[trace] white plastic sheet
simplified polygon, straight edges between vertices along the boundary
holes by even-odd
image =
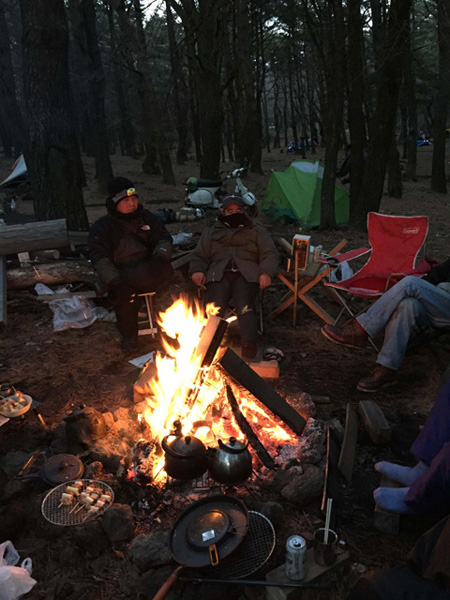
[[[53,313],[53,323],[54,331],[60,331],[72,328],[85,328],[92,324],[96,319],[100,319],[106,316],[108,312],[104,307],[96,307],[92,301],[81,296],[72,296],[74,297],[48,301],[48,304]],[[56,292],[43,284],[39,283],[35,285],[36,292],[40,295],[59,293],[66,293],[71,290],[67,287],[56,290]]]

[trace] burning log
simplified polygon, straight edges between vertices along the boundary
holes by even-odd
[[[300,414],[292,407],[268,384],[247,365],[235,352],[228,348],[220,360],[219,363],[227,373],[261,402],[273,413],[276,415],[294,431],[297,435],[301,435],[304,429],[306,422]]]
[[[227,384],[226,391],[227,399],[232,409],[233,414],[239,426],[248,439],[249,443],[255,451],[263,464],[270,469],[275,469],[275,462],[266,450],[256,435],[240,410],[238,403],[232,391],[231,387]]]
[[[201,386],[204,380],[208,368],[213,361],[225,333],[228,325],[227,321],[217,316],[210,316],[201,336],[193,357],[193,362],[199,366],[199,370],[186,401],[189,410],[192,407],[198,395]]]

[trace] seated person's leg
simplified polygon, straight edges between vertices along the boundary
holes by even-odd
[[[121,276],[130,285],[136,289],[137,293],[157,292],[162,290],[169,285],[173,277],[173,270],[169,261],[157,256],[153,256],[147,261],[133,267],[121,270]]]
[[[121,346],[124,351],[132,350],[137,347],[138,323],[138,314],[141,299],[136,296],[131,297],[132,288],[126,286],[122,286],[117,291],[112,293],[112,301],[117,320],[117,328],[122,337]]]
[[[236,273],[233,284],[232,293],[233,304],[236,310],[241,336],[241,340],[242,344],[248,343],[252,344],[256,344],[258,329],[255,308],[255,301],[259,286],[255,283],[248,282],[240,273]]]
[[[213,303],[218,307],[220,307],[219,316],[224,317],[231,298],[232,291],[231,290],[231,284],[228,273],[225,273],[221,281],[215,282],[210,282],[206,284],[206,291],[205,300],[206,304]]]
[[[385,331],[383,346],[377,357],[377,363],[394,370],[398,370],[403,360],[410,337],[413,330],[416,325],[422,326],[429,325],[430,323],[424,308],[420,301],[414,298],[407,298],[402,300],[388,322]]]
[[[450,441],[444,444],[439,452],[431,462],[430,467],[426,472],[411,485],[408,492],[405,497],[405,504],[413,511],[418,514],[436,510],[448,510],[450,503]]]

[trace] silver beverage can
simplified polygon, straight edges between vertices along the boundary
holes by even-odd
[[[289,579],[296,580],[302,580],[305,576],[305,568],[304,566],[306,550],[306,540],[302,537],[298,535],[295,535],[288,538],[286,545],[286,573]]]

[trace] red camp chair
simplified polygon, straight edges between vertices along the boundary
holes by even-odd
[[[351,316],[355,315],[340,292],[346,292],[354,296],[369,298],[375,298],[381,296],[398,281],[406,275],[422,276],[430,270],[431,266],[424,258],[416,268],[415,264],[418,254],[426,238],[428,231],[428,218],[424,216],[392,216],[372,212],[368,214],[368,237],[371,248],[362,248],[338,255],[329,259],[341,263],[371,252],[369,259],[363,267],[348,279],[338,282],[328,282],[324,284],[335,294],[338,301]]]

